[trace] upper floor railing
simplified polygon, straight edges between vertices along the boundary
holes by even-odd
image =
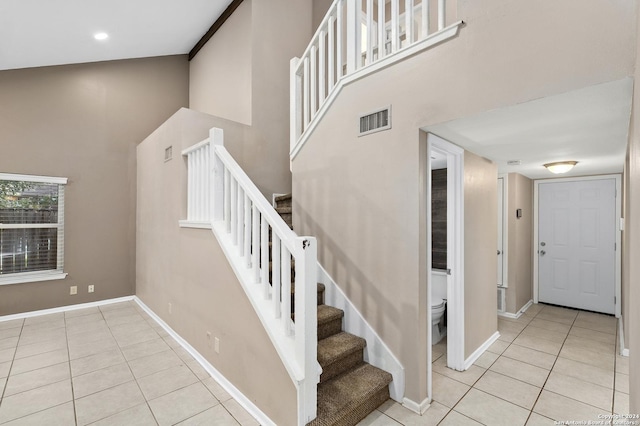
[[[316,417],[317,387],[321,370],[317,360],[317,247],[315,237],[297,237],[223,146],[223,130],[213,128],[208,139],[184,150],[182,154],[187,157],[188,171],[188,197],[187,220],[181,222],[181,226],[198,227],[211,227],[233,269],[298,390],[298,424],[304,425]]]
[[[339,90],[344,84],[452,37],[457,34],[461,21],[447,26],[446,0],[335,0],[331,6],[301,58],[292,58],[290,67],[291,83],[290,117],[291,159],[295,157],[312,129],[331,103]]]

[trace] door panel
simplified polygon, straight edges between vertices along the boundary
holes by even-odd
[[[543,183],[539,184],[539,245],[538,249],[539,271],[539,300],[543,302],[605,313],[613,314],[615,307],[615,239],[616,235],[615,204],[616,188],[615,179],[603,179],[580,181]]]

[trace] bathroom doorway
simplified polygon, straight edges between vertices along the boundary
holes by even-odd
[[[464,368],[464,261],[463,217],[464,150],[433,134],[427,134],[427,141],[429,196],[427,200],[427,240],[428,250],[427,269],[430,274],[429,278],[427,310],[428,350],[428,395],[432,396],[432,367],[431,363],[438,352],[446,352],[446,366],[463,372]],[[431,344],[441,337],[440,342],[435,347]],[[439,319],[433,318],[443,311]]]

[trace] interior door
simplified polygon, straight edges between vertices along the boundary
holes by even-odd
[[[615,312],[615,298],[616,186],[615,179],[601,179],[560,182],[540,183],[538,195],[539,219],[538,234],[539,301],[558,305],[611,314]]]

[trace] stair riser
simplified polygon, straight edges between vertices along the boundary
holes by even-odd
[[[290,198],[287,199],[279,201],[276,201],[276,208],[288,207],[292,207],[292,199]]]
[[[341,332],[342,330],[342,317],[337,319],[333,320],[321,325],[318,325],[317,336],[318,334],[318,341],[328,337]]]
[[[367,416],[390,398],[389,387],[387,386],[375,394],[364,404],[357,407],[338,421],[332,424],[332,426],[351,426],[355,425],[362,420],[367,417]]]
[[[363,349],[359,349],[354,352],[347,355],[339,360],[323,367],[323,371],[320,378],[320,383],[324,382],[361,364],[364,362],[363,357]]]

